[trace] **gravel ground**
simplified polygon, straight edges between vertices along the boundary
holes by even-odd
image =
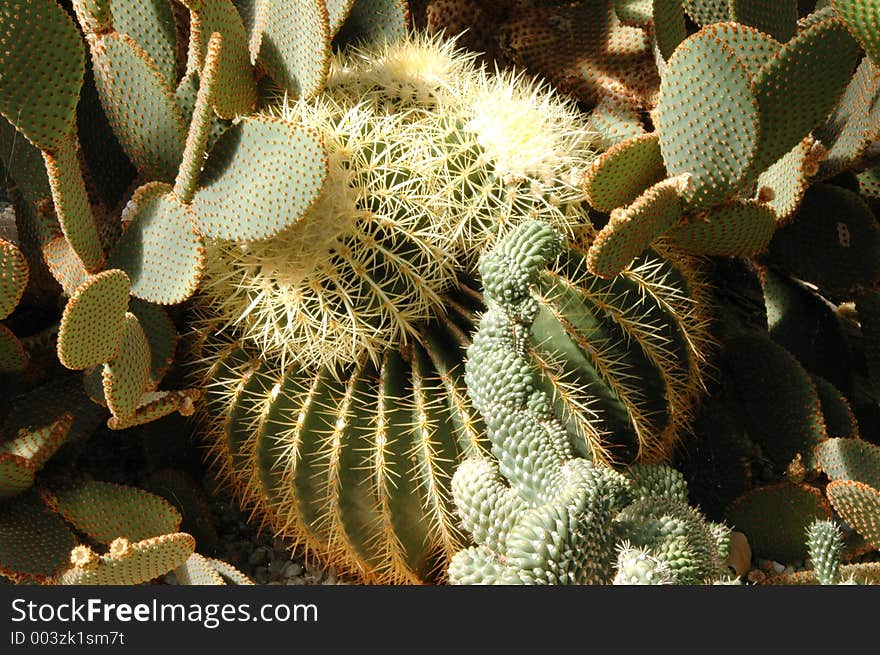
[[[307,561],[302,550],[291,548],[267,529],[261,531],[248,522],[248,514],[242,511],[235,500],[222,492],[208,473],[204,484],[218,537],[217,546],[210,555],[229,563],[251,578],[257,584],[280,585],[342,585],[351,583],[337,576],[334,570],[311,558]],[[177,584],[172,572],[164,577],[165,584]]]

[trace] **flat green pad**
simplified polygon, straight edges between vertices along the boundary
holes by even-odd
[[[787,349],[807,371],[823,377],[846,394],[852,392],[853,358],[851,340],[845,333],[838,309],[808,285],[787,275],[776,272],[773,268],[760,268],[760,275],[770,339]],[[837,433],[831,436],[845,436]]]
[[[667,177],[659,144],[659,134],[652,132],[619,142],[598,156],[591,164],[585,176],[583,186],[588,202],[596,211],[607,212],[628,205],[637,199],[646,189]]]
[[[151,386],[157,386],[173,362],[175,353],[179,339],[179,335],[173,322],[164,308],[138,299],[133,298],[129,305],[129,311],[136,316],[149,341],[151,356],[151,367],[150,372]]]
[[[27,137],[31,143],[42,150],[54,150],[74,133],[75,113],[85,68],[84,51],[79,31],[66,11],[54,0],[7,0],[0,7],[0,112]]]
[[[33,486],[36,473],[35,467],[27,458],[9,453],[0,453],[0,500],[21,494]]]
[[[289,93],[290,98],[312,98],[322,89],[329,70],[331,54],[331,36],[328,13],[324,3],[313,0],[257,0],[256,6],[257,16],[263,19],[257,21],[256,31],[251,35],[251,52],[253,56],[255,44],[259,51],[259,58],[272,79]]]
[[[79,370],[94,366],[114,358],[119,351],[122,341],[126,311],[129,300],[129,278],[122,270],[111,269],[91,277],[76,290],[65,306],[60,325],[57,345],[58,357],[63,365],[74,370]]]
[[[815,23],[786,43],[769,62],[765,64],[754,80],[754,91],[760,110],[761,132],[760,144],[754,163],[755,171],[762,171],[792,149],[827,117],[844,92],[858,61],[859,51],[858,45],[850,36],[841,22],[830,18]]]
[[[152,182],[138,188],[122,213],[124,232],[108,258],[108,266],[125,271],[131,281],[131,295],[146,301],[164,305],[172,305],[188,299],[198,287],[204,268],[205,250],[203,240],[194,227],[194,217],[190,209],[179,200],[168,183]]]
[[[108,419],[107,426],[113,430],[120,430],[154,421],[178,411],[186,416],[192,413],[193,403],[199,398],[200,394],[197,390],[187,389],[189,390],[159,391],[151,391],[143,393],[137,401],[137,405],[132,413],[128,415],[113,416]]]
[[[13,502],[0,502],[0,573],[17,580],[28,582],[45,582],[68,564],[71,550],[75,544],[74,537],[61,518],[50,511],[40,499],[36,491],[32,491],[19,497]]]
[[[67,239],[60,233],[48,240],[46,244],[42,246],[43,257],[51,274],[60,285],[64,294],[71,297],[81,285],[86,283],[90,276],[78,255],[74,252]]]
[[[104,268],[105,259],[96,221],[87,192],[78,157],[78,145],[73,138],[61,144],[54,152],[44,152],[43,154],[56,214],[58,222],[65,237],[87,271],[98,272]]]
[[[683,6],[689,17],[697,24],[703,26],[713,23],[730,20],[730,11],[729,6],[730,0],[683,0]]]
[[[657,48],[664,59],[669,59],[679,44],[687,37],[686,20],[684,9],[681,0],[654,0],[645,4],[653,5],[653,29]]]
[[[832,438],[818,445],[815,450],[819,465],[831,481],[847,480],[865,483],[880,490],[880,446],[860,439],[850,438]]]
[[[682,210],[680,197],[683,187],[687,186],[689,175],[676,178],[668,178],[650,187],[634,202],[626,207],[613,210],[609,221],[596,236],[587,253],[587,263],[590,273],[606,279],[613,277],[630,265],[634,258],[670,229],[681,218]]]
[[[123,324],[122,339],[118,355],[104,363],[103,376],[104,396],[113,415],[124,419],[134,413],[142,396],[145,392],[149,383],[150,369],[150,349],[148,340],[136,316],[130,313],[126,313]]]
[[[761,447],[763,452],[781,472],[799,453],[805,460],[811,457],[814,447],[827,437],[820,401],[815,386],[807,373],[790,353],[767,338],[755,336],[741,336],[729,341],[726,350],[725,361],[731,373],[742,408],[750,438]]]
[[[847,399],[832,383],[818,375],[811,374],[811,378],[817,390],[823,415],[827,435],[831,438],[853,438],[858,437],[858,424]],[[807,458],[807,467],[811,470],[819,466],[814,450]],[[828,439],[819,443],[815,448],[820,448]]]
[[[617,96],[609,94],[602,97],[590,113],[589,118],[590,127],[600,134],[600,148],[608,148],[618,143],[637,137],[646,133],[643,117],[639,109],[626,96]]]
[[[123,540],[114,541],[108,554],[102,556],[90,566],[82,567],[73,567],[63,572],[56,580],[57,585],[135,585],[148,582],[175,569],[183,563],[195,551],[195,540],[191,535],[184,533],[173,533],[129,544]]]
[[[880,549],[880,492],[877,488],[858,481],[841,480],[830,482],[825,489],[828,498],[837,513],[876,549]]]
[[[161,496],[134,487],[99,481],[89,481],[70,489],[54,492],[51,503],[54,510],[78,530],[99,543],[108,544],[118,537],[124,537],[132,541],[138,541],[178,531],[182,520],[180,512]]]
[[[191,205],[199,231],[206,236],[231,240],[252,240],[270,237],[299,220],[311,207],[321,192],[327,173],[327,155],[318,135],[309,130],[269,117],[247,118],[229,129],[217,142],[204,167],[200,186]]]
[[[871,200],[880,201],[880,165],[863,171],[858,174],[860,189],[863,196]]]
[[[89,37],[96,86],[109,123],[122,148],[140,173],[147,179],[173,182],[181,159],[186,139],[186,124],[174,94],[174,88],[157,68],[148,54],[129,36],[113,32]]]
[[[616,0],[614,3],[614,10],[621,22],[627,25],[646,27],[651,24],[653,17],[653,6],[655,3],[651,0]]]
[[[113,27],[115,31],[126,34],[136,41],[152,59],[157,69],[172,86],[177,78],[176,59],[176,30],[171,0],[109,0],[112,15]]]
[[[29,270],[26,258],[20,250],[14,243],[0,239],[0,319],[5,318],[13,311],[18,304],[27,286],[29,275]]]
[[[859,42],[867,54],[876,64],[880,65],[880,4],[875,0],[832,0],[832,5],[850,32]]]
[[[669,176],[692,173],[694,186],[693,196],[688,200],[689,209],[696,209],[717,204],[733,197],[744,183],[757,148],[760,131],[758,102],[753,95],[751,77],[730,48],[709,29],[704,29],[682,42],[669,60],[661,83],[658,104],[654,115],[655,123],[660,134],[660,146]]]
[[[193,4],[198,7],[191,13],[190,49],[195,55],[194,62],[199,72],[203,68],[212,32],[220,32],[222,42],[213,97],[213,106],[218,116],[229,119],[248,114],[253,110],[257,101],[256,85],[248,47],[248,38],[240,15],[230,0],[210,0]]]
[[[753,200],[736,200],[699,213],[689,215],[679,224],[669,232],[669,240],[687,251],[708,255],[733,256],[750,257],[762,251],[767,247],[777,228],[777,217],[772,208]]]
[[[5,169],[4,178],[7,188],[12,181],[26,204],[33,209],[51,197],[51,192],[41,151],[32,144],[7,121],[3,119],[0,123],[0,161]]]
[[[786,482],[757,488],[745,494],[731,504],[725,512],[726,521],[736,530],[743,532],[747,537],[754,556],[786,563],[804,559],[807,553],[805,534],[808,526],[815,520],[826,520],[832,517],[831,507],[819,489],[806,485],[796,485]]]
[[[326,6],[328,14],[328,25],[330,34],[333,35],[338,31],[348,16],[351,9],[354,4],[355,0],[326,0]]]
[[[350,9],[348,16],[335,37],[336,42],[340,44],[359,42],[370,42],[386,40],[392,42],[404,36],[408,28],[409,12],[405,0],[356,0]]]
[[[70,434],[74,418],[72,413],[66,412],[54,418],[45,418],[36,425],[21,429],[12,437],[0,444],[0,455],[7,454],[26,459],[32,464],[35,471],[41,470],[46,463],[67,440]]]
[[[731,20],[756,28],[781,42],[789,41],[795,34],[797,29],[798,13],[798,0],[774,0],[770,3],[765,0],[728,0]]]
[[[22,344],[11,330],[5,325],[0,322],[0,374],[15,373],[25,371],[28,361],[28,356]]]
[[[796,217],[777,231],[769,245],[769,252],[773,261],[798,277],[828,290],[842,290],[871,285],[880,279],[880,231],[875,217],[866,202],[853,191],[834,185],[819,183],[808,188]]]
[[[818,179],[826,179],[835,175],[850,167],[853,163],[875,139],[880,138],[880,66],[867,57],[863,58],[839,102],[825,122],[814,131],[814,136],[827,148],[827,155],[819,164]]]
[[[810,172],[809,165],[812,147],[814,142],[811,138],[807,137],[760,175],[757,182],[758,198],[762,196],[769,197],[765,204],[775,212],[777,222],[781,225],[787,222],[794,214],[803,198],[810,181]]]
[[[746,69],[749,75],[754,80],[766,63],[777,55],[782,45],[773,38],[757,29],[737,22],[722,22],[711,25],[706,31],[722,41],[733,50],[737,58]]]
[[[516,10],[503,24],[500,29],[506,55],[518,66],[530,70],[532,74],[546,77],[561,93],[569,94],[591,106],[609,93],[630,99],[634,108],[643,108],[653,103],[659,81],[657,67],[651,48],[651,40],[646,30],[625,25],[616,17],[611,1],[562,3],[554,5],[543,4]],[[497,42],[497,26],[491,25],[485,28],[489,39]],[[471,28],[468,23],[461,28]]]
[[[198,553],[193,553],[183,564],[174,570],[175,577],[179,585],[192,586],[223,586],[227,584],[217,571],[211,564],[207,558]]]

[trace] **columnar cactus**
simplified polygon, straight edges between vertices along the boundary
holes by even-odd
[[[679,474],[665,465],[641,465],[630,469],[628,476],[574,455],[564,424],[555,412],[552,397],[540,387],[540,372],[530,352],[539,335],[535,322],[541,305],[533,294],[543,267],[560,253],[561,236],[545,223],[534,222],[525,224],[499,242],[479,265],[488,306],[468,352],[465,375],[469,396],[485,421],[494,459],[474,456],[462,462],[453,478],[452,493],[464,527],[477,544],[456,554],[449,566],[450,582],[463,584],[552,584],[661,583],[694,584],[722,577],[730,539],[725,527],[711,524],[687,504],[687,490]]]

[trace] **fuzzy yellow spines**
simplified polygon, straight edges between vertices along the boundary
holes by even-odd
[[[438,325],[424,347],[414,343],[402,353],[387,348],[377,366],[364,354],[361,362],[337,370],[254,362],[233,343],[206,344],[206,381],[210,389],[201,413],[210,430],[211,447],[222,474],[243,501],[277,533],[303,546],[309,554],[332,562],[340,570],[367,581],[389,583],[437,580],[448,557],[463,545],[449,497],[451,466],[465,452],[476,452],[481,430],[473,409],[458,402],[465,394],[463,383],[450,369],[459,365],[468,322],[463,315],[450,322],[447,331]]]
[[[443,232],[454,236],[466,268],[475,268],[480,252],[525,218],[546,220],[569,235],[574,225],[588,222],[581,208],[580,177],[594,155],[597,135],[575,104],[551,89],[548,85],[517,71],[491,73],[475,64],[474,55],[461,50],[458,39],[414,34],[398,41],[367,44],[337,56],[332,66],[325,93],[346,108],[360,102],[380,113],[405,114],[409,120],[440,132],[425,132],[426,161],[438,171],[436,181],[425,193],[434,200]]]
[[[450,284],[453,265],[472,269],[480,252],[499,236],[525,218],[542,218],[569,234],[587,222],[579,180],[592,155],[592,136],[574,105],[520,74],[488,75],[474,66],[471,58],[443,39],[412,36],[398,42],[367,46],[336,56],[325,94],[314,101],[285,102],[278,110],[281,119],[311,128],[323,138],[331,163],[323,192],[297,223],[274,237],[248,241],[218,240],[212,243],[204,289],[210,314],[221,317],[266,352],[297,357],[307,363],[353,360],[360,346],[374,352],[412,333],[416,322],[429,317],[439,294]],[[214,202],[211,217],[217,223],[229,212]],[[235,236],[226,228],[211,235],[231,239]],[[192,208],[200,215],[200,190]]]
[[[451,130],[449,138],[460,144],[459,152],[438,150],[438,156],[448,158],[449,182],[441,198],[447,208],[448,231],[455,235],[466,266],[474,269],[480,255],[499,239],[526,220],[544,220],[569,237],[589,222],[585,209],[582,177],[596,153],[597,135],[578,108],[550,87],[519,72],[498,72],[489,76],[483,68],[466,90],[457,113],[464,127]]]
[[[298,222],[274,237],[251,242],[215,241],[209,245],[208,264],[203,288],[209,312],[238,327],[242,335],[268,353],[297,358],[308,365],[353,360],[363,346],[373,353],[412,334],[418,321],[429,317],[440,292],[452,282],[453,253],[441,237],[423,180],[431,171],[423,159],[426,138],[421,128],[396,115],[378,116],[359,106],[346,110],[329,101],[311,104],[297,103],[283,108],[285,120],[299,121],[318,129],[326,142],[330,158],[328,177],[315,203]]]

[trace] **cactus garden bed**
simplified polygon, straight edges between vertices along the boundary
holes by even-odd
[[[16,584],[75,585],[515,584],[826,585],[880,583],[880,0],[6,0],[0,0],[0,494],[0,581]]]

